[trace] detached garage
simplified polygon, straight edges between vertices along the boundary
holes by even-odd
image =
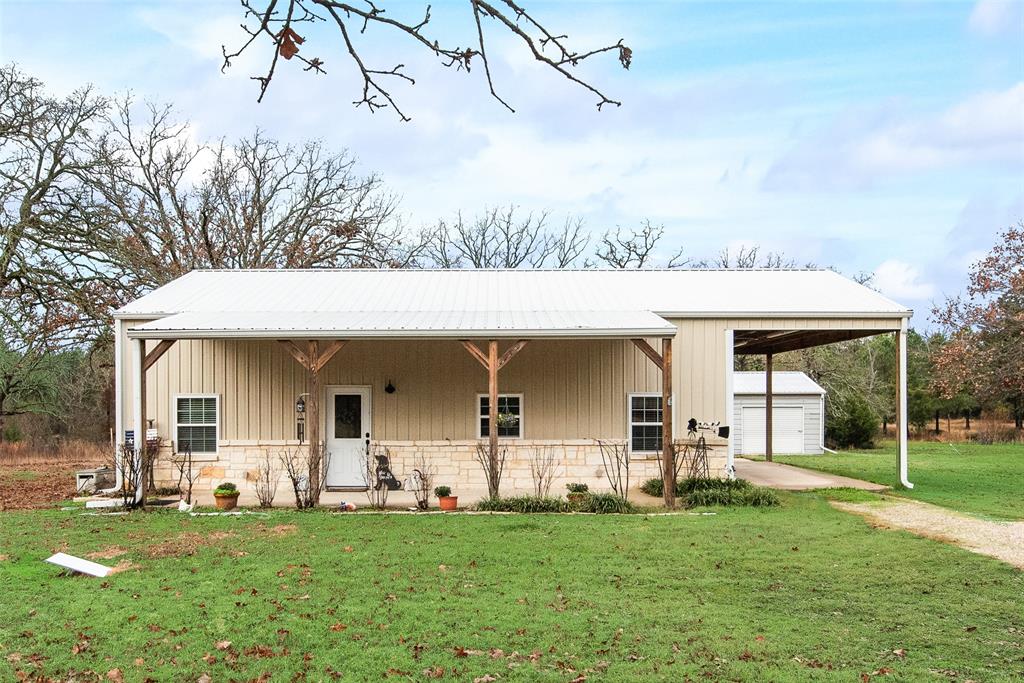
[[[825,390],[802,372],[773,372],[773,452],[777,454],[823,454],[824,430],[824,404]],[[736,455],[761,455],[765,453],[765,372],[735,372],[733,381],[734,393],[734,447]]]

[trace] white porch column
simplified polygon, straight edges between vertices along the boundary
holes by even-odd
[[[908,480],[908,460],[907,456],[908,440],[907,436],[908,420],[907,396],[908,363],[907,354],[908,318],[902,318],[899,332],[897,334],[898,339],[897,360],[898,369],[897,434],[898,462],[900,483],[908,489],[912,489],[914,485]]]
[[[124,393],[123,370],[122,356],[124,352],[122,345],[122,336],[124,328],[124,322],[120,319],[114,319],[114,396],[115,402],[114,413],[114,436],[113,440],[115,471],[115,485],[113,490],[120,490],[123,484],[123,476],[122,469],[117,465],[120,461],[121,446],[124,438],[124,421],[123,417],[124,409],[123,397]]]
[[[145,370],[143,366],[146,351],[144,339],[136,339],[131,341],[132,349],[132,381],[134,446],[136,462],[136,471],[141,472],[141,462],[142,454],[146,444],[145,405]],[[132,483],[136,486],[136,502],[141,501],[144,494],[144,487],[141,481]]]

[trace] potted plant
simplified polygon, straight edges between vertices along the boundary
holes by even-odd
[[[578,503],[583,501],[589,493],[589,486],[584,483],[575,482],[565,485],[568,491],[567,498],[571,503]]]
[[[224,482],[215,489],[214,494],[217,509],[225,510],[231,510],[235,508],[237,504],[237,500],[240,492],[235,484],[230,482]]]
[[[451,487],[442,485],[435,487],[434,492],[438,499],[440,509],[444,511],[451,511],[457,509],[458,500],[457,496],[451,496]]]

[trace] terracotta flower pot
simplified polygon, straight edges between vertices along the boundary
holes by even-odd
[[[215,500],[216,508],[222,510],[233,510],[236,506],[239,495],[237,492],[233,494],[214,494]]]
[[[442,511],[449,511],[456,510],[458,505],[458,496],[444,496],[438,498],[439,506]]]

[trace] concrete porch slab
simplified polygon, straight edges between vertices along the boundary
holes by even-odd
[[[871,482],[809,470],[781,463],[756,461],[735,457],[736,477],[747,480],[752,484],[776,489],[797,491],[827,488],[845,487],[877,492],[887,491],[889,487]]]

